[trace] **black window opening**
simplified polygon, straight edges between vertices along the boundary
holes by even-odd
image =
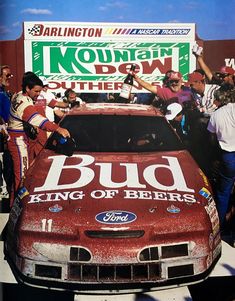
[[[174,131],[167,121],[163,117],[143,116],[117,115],[77,115],[75,116],[69,115],[64,118],[60,124],[60,126],[68,129],[76,144],[76,151],[97,152],[145,152],[178,150],[183,149],[183,145]],[[51,149],[56,151],[56,147],[59,137],[57,133],[54,133],[48,140],[46,148]]]

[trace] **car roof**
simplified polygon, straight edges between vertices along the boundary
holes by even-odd
[[[79,107],[75,107],[71,110],[69,111],[68,115],[97,115],[101,114],[106,115],[132,115],[153,116],[163,116],[159,109],[156,108],[150,105],[135,104],[113,103],[86,103],[88,104],[83,104]]]

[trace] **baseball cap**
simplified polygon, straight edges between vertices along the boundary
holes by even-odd
[[[182,106],[178,103],[173,103],[167,106],[167,111],[165,115],[166,119],[169,120],[173,120],[182,110]]]
[[[226,66],[222,66],[218,72],[216,73],[226,74],[230,75],[234,75],[235,74],[235,70],[231,67]]]
[[[198,72],[195,72],[188,74],[188,83],[190,84],[197,81],[201,81],[204,80],[204,76],[200,73]]]
[[[40,76],[39,77],[42,82],[43,82],[43,86],[48,86],[49,84],[49,82],[48,82],[46,77]]]
[[[170,72],[169,77],[168,75],[168,80],[178,80],[182,79],[182,74],[179,72]]]

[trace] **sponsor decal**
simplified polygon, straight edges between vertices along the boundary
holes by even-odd
[[[221,243],[221,239],[220,232],[218,232],[214,239],[214,246],[216,246]]]
[[[144,28],[136,29],[135,28],[131,30],[129,34],[134,35],[132,34],[139,35],[188,35],[191,29],[185,28],[187,29],[180,28],[182,29],[171,28],[173,29],[160,29],[162,28],[156,29],[150,28],[142,29]]]
[[[143,43],[133,42],[130,47],[130,43],[123,43],[122,48],[118,47],[117,43],[109,41],[100,43],[86,42],[45,42],[39,41],[32,44],[32,57],[36,55],[38,59],[32,62],[33,70],[37,70],[37,73],[45,75],[50,83],[50,89],[62,88],[66,88],[69,80],[71,89],[77,88],[82,91],[87,90],[92,88],[98,90],[105,89],[109,91],[120,88],[129,70],[131,62],[135,62],[137,66],[136,70],[140,72],[143,79],[156,83],[160,83],[166,71],[174,67],[182,73],[185,78],[189,70],[188,60],[185,58],[190,48],[189,43]],[[136,90],[143,90],[136,82],[133,87]],[[174,59],[180,62],[178,66],[174,66]],[[124,58],[120,62],[120,55]],[[60,72],[63,68],[63,74]]]
[[[29,202],[27,203],[31,203],[50,202],[56,202],[64,200],[70,200],[72,201],[77,200],[81,200],[86,195],[82,192],[84,191],[58,191],[60,192],[53,193],[49,193],[31,194],[29,197]]]
[[[222,247],[222,246],[220,243],[213,251],[213,259],[217,258],[217,256],[221,253]]]
[[[174,192],[158,191],[150,191],[130,190],[124,190],[124,198],[127,199],[147,199],[156,200],[160,201],[160,200],[164,201],[179,202],[184,202],[188,204],[195,203],[196,203],[196,200],[193,194],[183,194]]]
[[[179,36],[187,36],[192,29],[190,28],[168,28],[170,29],[162,28],[155,28],[151,27],[143,28],[138,28],[134,27],[128,28],[124,26],[122,27],[110,27],[106,28],[91,26],[90,27],[86,26],[73,26],[69,25],[59,26],[43,24],[35,24],[31,27],[29,27],[27,31],[29,35],[36,37],[94,37],[99,38],[103,36],[122,35],[144,35],[142,36],[148,35],[159,36],[163,35],[164,36],[168,35]]]
[[[150,208],[149,211],[150,213],[154,213],[157,209],[156,205],[155,207]]]
[[[142,36],[163,36],[164,40],[166,36],[186,36],[190,39],[193,39],[195,34],[195,24],[191,23],[187,24],[178,23],[171,24],[167,23],[163,24],[155,23],[156,24],[140,23],[136,23],[132,24],[128,23],[101,23],[75,22],[71,23],[67,22],[62,22],[58,23],[52,22],[24,22],[25,38],[36,37],[59,37],[63,39],[68,37],[79,38],[97,38],[114,36],[114,40],[120,40],[121,36],[131,35]]]
[[[207,257],[206,263],[207,265],[207,269],[210,265],[211,267],[212,261],[212,255],[213,257],[212,253],[211,251]]]
[[[234,70],[235,68],[235,58],[226,58],[224,59],[225,63],[225,66],[232,67]]]
[[[59,212],[63,210],[63,207],[57,204],[56,204],[53,206],[49,207],[49,211],[55,213]]]
[[[201,169],[199,169],[199,173],[201,176],[203,180],[205,185],[208,186],[209,186],[209,182],[208,179]]]
[[[95,218],[99,223],[108,224],[125,224],[130,223],[136,220],[137,218],[136,214],[132,213],[133,212],[115,210],[113,211],[108,211],[102,212],[96,215]]]
[[[28,28],[28,33],[33,36],[36,37],[42,36],[43,37],[101,37],[102,35],[102,28],[97,28],[93,27],[87,28],[89,27],[62,26],[48,26],[41,24],[34,24],[34,26],[30,28]]]
[[[130,199],[143,200],[148,199],[158,201],[183,202],[187,203],[189,205],[197,202],[196,201],[195,196],[191,194],[187,194],[173,193],[161,191],[152,191],[130,190],[93,190],[87,195],[93,199],[113,199],[120,194],[121,194],[124,199]],[[61,191],[57,192],[51,193],[30,194],[28,203],[56,202],[63,201],[74,201],[83,200],[86,195],[81,191]]]
[[[199,192],[199,194],[206,198],[208,198],[211,194],[209,190],[207,188],[203,187]]]
[[[41,222],[41,231],[46,232],[50,232],[52,231],[52,227],[53,221],[52,219],[42,219]]]
[[[21,199],[24,199],[22,198],[29,194],[28,190],[24,187],[23,187],[19,189],[18,193],[18,197]]]
[[[137,64],[137,71],[141,73],[142,79],[155,84],[160,84],[166,72],[171,69],[180,71],[185,79],[190,70],[197,66],[194,56],[190,55],[192,46],[195,42],[195,24],[168,24],[152,24],[138,23],[134,24],[122,23],[88,23],[82,22],[76,23],[60,22],[24,22],[25,70],[31,70],[38,75],[45,76],[49,82],[49,88],[56,92],[63,92],[68,88],[72,88],[76,91],[85,92],[120,92],[122,84],[129,70],[131,62]],[[135,83],[133,87],[133,92],[144,92],[144,89],[139,85]]]
[[[210,249],[212,249],[214,240],[214,236],[213,233],[210,233],[209,238],[209,245]]]
[[[209,203],[208,201],[208,205],[205,206],[205,208],[206,212],[210,215],[214,214],[213,213],[216,208],[216,204],[214,200],[212,198]]]
[[[179,213],[181,211],[180,208],[173,206],[175,205],[170,205],[172,206],[167,207],[167,211],[171,213]]]
[[[13,232],[15,228],[17,221],[22,211],[22,206],[21,199],[18,197],[16,197],[14,201],[14,203],[12,207],[9,215],[8,226],[9,230]]]
[[[215,237],[218,232],[219,232],[220,226],[219,218],[217,210],[215,201],[212,199],[214,198],[210,198],[208,201],[208,205],[205,206],[205,209],[206,211],[209,216],[211,222],[213,234]]]
[[[166,163],[147,165],[142,172],[143,183],[140,182],[140,171],[137,163],[132,163],[120,162],[118,168],[122,169],[124,174],[123,181],[115,182],[113,181],[112,176],[115,171],[112,163],[95,162],[95,157],[90,155],[78,154],[74,154],[67,162],[72,161],[74,164],[66,164],[66,162],[67,157],[61,155],[49,156],[48,159],[52,161],[44,182],[42,185],[34,188],[34,192],[45,191],[52,191],[68,189],[75,189],[89,185],[95,178],[99,181],[100,185],[108,189],[113,188],[111,189],[125,188],[125,187],[138,189],[139,188],[146,188],[146,183],[147,183],[154,188],[160,190],[173,192],[174,191],[179,191],[187,193],[195,193],[194,189],[188,187],[182,170],[179,162],[176,157],[166,156],[162,156],[162,158]],[[79,176],[75,179],[71,179],[69,183],[61,184],[60,180],[64,171],[69,171],[70,169],[72,173],[75,170],[79,171]],[[159,176],[164,169],[171,173],[170,186],[169,183],[169,179],[159,180]],[[99,166],[99,173],[94,173],[94,166]]]
[[[95,157],[88,155],[74,154],[72,159],[73,164],[66,164],[71,160],[65,156],[50,156],[48,159],[52,161],[47,174],[41,185],[34,188],[34,193],[29,196],[29,203],[49,202],[65,200],[75,201],[84,199],[85,196],[94,199],[113,199],[121,193],[123,199],[138,199],[142,200],[147,199],[159,201],[184,202],[189,204],[196,203],[193,188],[188,187],[182,170],[179,162],[176,157],[162,156],[166,164],[154,164],[146,166],[141,175],[137,163],[131,163],[121,162],[114,168],[113,163],[95,162]],[[98,181],[101,186],[106,188],[102,190],[97,190],[87,191],[86,196],[83,190],[77,190],[86,186],[94,187],[92,181]],[[78,170],[77,177],[66,179],[66,185],[61,180],[63,177],[63,173],[71,169],[72,174],[76,170]],[[119,167],[123,170],[123,177],[117,182],[113,180],[113,174]],[[159,176],[164,168],[171,173],[170,178],[160,180]],[[148,185],[154,188],[152,190],[142,190]],[[100,170],[94,174],[94,166],[98,166]],[[140,181],[140,176],[144,179]],[[127,187],[130,189],[125,189]]]

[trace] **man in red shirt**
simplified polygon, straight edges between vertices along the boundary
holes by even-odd
[[[173,71],[168,74],[168,78],[163,87],[159,86],[156,86],[144,81],[137,76],[137,74],[134,74],[134,78],[139,85],[140,85],[147,90],[148,90],[158,96],[162,101],[166,102],[166,106],[171,103],[173,102],[177,102],[181,104],[181,105],[186,101],[190,101],[192,100],[191,96],[191,92],[189,88],[187,87],[183,87],[182,73]]]

